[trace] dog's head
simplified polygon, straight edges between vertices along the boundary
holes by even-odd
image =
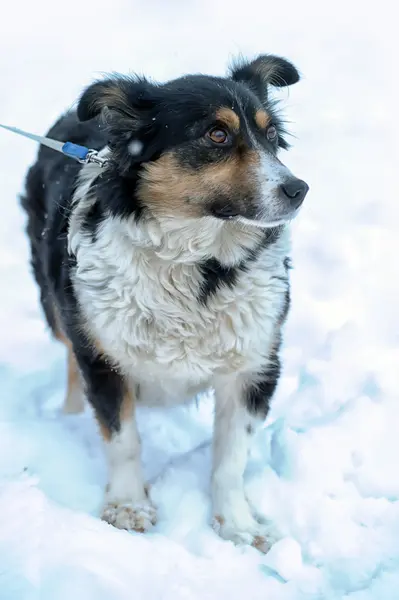
[[[286,60],[275,56],[263,55],[252,62],[236,64],[226,78],[198,75],[185,76],[162,85],[153,84],[145,79],[116,76],[93,84],[83,93],[78,106],[78,116],[83,122],[101,114],[108,129],[112,163],[122,178],[138,177],[136,192],[142,205],[156,217],[178,217],[195,218],[211,216],[219,220],[235,220],[263,227],[270,227],[288,221],[295,216],[308,191],[307,184],[294,176],[277,158],[278,150],[287,147],[282,124],[275,110],[275,102],[269,98],[270,87],[290,86],[300,80],[296,68]]]

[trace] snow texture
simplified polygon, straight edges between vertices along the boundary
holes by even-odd
[[[14,0],[3,8],[0,22],[1,122],[42,134],[62,110],[71,106],[84,85],[104,72],[134,70],[162,81],[185,72],[223,73],[227,60],[241,52],[248,57],[264,51],[284,55],[296,62],[304,75],[302,84],[280,91],[294,135],[293,149],[282,158],[293,172],[310,183],[311,190],[293,230],[293,305],[285,335],[283,376],[268,421],[256,440],[246,476],[246,490],[275,528],[278,540],[267,555],[220,540],[208,525],[212,397],[206,398],[191,407],[139,412],[145,469],[161,519],[153,532],[145,535],[117,531],[97,518],[106,477],[102,446],[90,409],[83,416],[63,416],[60,411],[65,385],[65,351],[49,338],[38,303],[38,293],[30,273],[25,220],[17,201],[26,169],[38,151],[34,143],[3,131],[0,135],[1,206],[0,233],[0,596],[2,600],[184,600],[256,599],[397,600],[399,596],[399,420],[398,233],[399,205],[396,185],[398,122],[396,106],[398,41],[394,4],[388,0],[321,3],[307,0],[270,3],[248,0],[241,6],[224,0],[180,0],[68,2]]]

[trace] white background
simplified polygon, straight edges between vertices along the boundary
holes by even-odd
[[[90,412],[78,417],[62,417],[58,411],[65,390],[64,351],[51,340],[44,324],[30,270],[24,217],[17,203],[24,176],[38,149],[33,142],[0,131],[0,595],[3,600],[80,600],[281,599],[397,600],[399,591],[399,431],[398,216],[398,39],[395,3],[384,0],[377,3],[336,0],[332,4],[313,0],[259,1],[192,0],[28,2],[9,2],[2,9],[0,25],[0,121],[42,134],[76,99],[84,86],[106,71],[139,72],[161,81],[189,72],[223,74],[230,59],[240,53],[251,58],[261,52],[281,54],[296,63],[303,75],[302,83],[280,93],[293,134],[293,148],[281,159],[312,188],[293,230],[293,305],[285,335],[283,375],[266,428],[257,438],[247,476],[247,492],[270,518],[280,538],[267,557],[219,540],[208,526],[212,399],[201,401],[198,407],[139,413],[146,471],[152,480],[160,521],[154,532],[145,536],[117,531],[97,519],[106,474],[100,439]]]

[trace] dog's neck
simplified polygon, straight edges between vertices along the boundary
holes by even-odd
[[[125,220],[121,225],[135,246],[151,249],[159,259],[176,263],[196,263],[211,258],[215,258],[222,264],[226,266],[233,266],[239,264],[251,253],[262,244],[267,236],[272,236],[275,231],[270,230],[266,231],[253,227],[246,226],[236,222],[219,221],[212,217],[204,217],[200,219],[188,219],[170,218],[156,219],[149,217],[142,219],[138,225],[133,219]]]

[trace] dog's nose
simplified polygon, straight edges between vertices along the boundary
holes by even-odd
[[[297,209],[302,203],[310,187],[302,180],[295,178],[290,179],[280,186],[281,191],[285,198],[287,198],[292,208]]]

